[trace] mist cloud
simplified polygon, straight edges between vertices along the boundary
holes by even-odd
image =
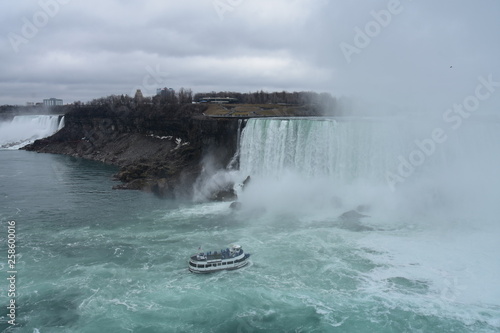
[[[379,1],[355,4],[338,1],[233,1],[221,17],[213,2],[145,1],[140,3],[125,1],[93,1],[31,0],[20,3],[0,3],[1,29],[0,104],[21,104],[49,97],[63,98],[65,102],[84,101],[111,94],[129,94],[134,87],[141,85],[148,68],[159,68],[168,74],[163,85],[172,88],[189,87],[194,91],[229,90],[245,92],[259,90],[310,90],[350,96],[368,101],[366,105],[384,105],[400,112],[432,109],[440,114],[454,101],[463,99],[473,87],[479,74],[500,77],[496,63],[500,56],[500,46],[496,42],[500,25],[496,16],[500,8],[498,1],[488,0],[480,3],[443,1],[437,4],[430,1],[399,1],[401,9],[371,41],[347,62],[340,46],[343,42],[353,44],[357,26],[362,30],[374,18],[372,13],[387,9],[392,1]],[[13,33],[22,37],[26,22],[40,25],[36,33],[15,48],[9,38]],[[498,104],[498,98],[492,98],[482,109],[491,109]]]

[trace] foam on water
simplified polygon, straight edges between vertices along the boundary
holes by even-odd
[[[495,278],[500,272],[500,266],[493,256],[499,249],[493,235],[499,233],[498,218],[500,210],[495,201],[500,195],[500,179],[496,170],[500,169],[500,127],[498,123],[475,120],[456,130],[445,130],[428,121],[354,119],[339,121],[316,119],[251,119],[244,129],[240,149],[240,180],[250,175],[252,179],[239,200],[251,210],[257,208],[275,215],[286,212],[300,218],[300,228],[327,225],[339,227],[334,221],[343,212],[351,210],[361,205],[369,209],[360,225],[375,230],[353,241],[353,249],[370,249],[361,256],[373,267],[366,271],[357,271],[364,285],[359,291],[369,297],[366,301],[380,299],[394,308],[398,307],[425,315],[449,318],[469,324],[484,321],[498,329],[499,291],[495,286]],[[388,185],[387,172],[396,173],[403,159],[409,160],[412,154],[424,156],[423,162],[415,167],[395,189]],[[421,149],[436,128],[443,130],[447,139]],[[318,256],[307,262],[322,262]],[[292,231],[298,225],[291,225]],[[310,239],[306,244],[314,244]]]
[[[243,131],[240,150],[240,174],[229,173],[238,183],[250,175],[251,181],[240,199],[250,204],[265,205],[269,208],[305,210],[310,207],[314,210],[323,207],[327,209],[340,208],[348,210],[359,205],[371,206],[372,211],[370,215],[388,220],[405,220],[409,216],[434,216],[442,214],[451,219],[481,217],[491,220],[500,213],[500,209],[494,202],[500,191],[500,180],[495,171],[500,168],[500,124],[495,122],[471,121],[457,130],[438,127],[433,122],[416,119],[379,119],[360,118],[344,120],[318,119],[250,119]],[[441,129],[443,142],[432,142],[432,134],[437,129]]]
[[[448,156],[457,156],[455,168],[442,170],[442,159],[430,160],[425,170],[418,171],[393,192],[379,176],[385,167],[375,164],[392,161],[387,156],[401,153],[394,147],[385,149],[369,139],[386,136],[367,124],[341,124],[328,120],[327,125],[308,124],[311,134],[340,126],[343,138],[335,139],[356,151],[363,151],[363,157],[345,151],[335,163],[343,170],[339,178],[328,168],[318,176],[303,170],[314,170],[316,164],[277,173],[257,159],[261,169],[243,165],[241,170],[256,170],[249,185],[241,194],[243,210],[231,211],[228,203],[171,203],[143,193],[111,190],[114,169],[65,157],[17,151],[0,151],[1,196],[0,221],[2,231],[8,219],[15,219],[20,249],[17,266],[22,277],[19,281],[19,330],[32,332],[171,331],[202,332],[322,331],[363,332],[498,332],[500,328],[499,286],[495,279],[500,271],[495,255],[499,253],[497,207],[490,205],[497,196],[495,141],[483,149],[473,150],[482,140],[495,138],[496,133],[484,125],[484,138],[475,138],[476,129],[468,133],[463,155],[450,151]],[[234,242],[241,244],[251,255],[251,265],[240,270],[206,275],[190,274],[187,268],[187,260],[200,246],[205,250],[216,250]],[[357,209],[359,205],[370,206],[358,222],[338,218],[346,211]],[[345,163],[355,164],[364,158],[374,161],[374,171],[362,166],[350,172]],[[465,170],[474,164],[481,172],[471,180]],[[301,128],[300,124],[273,124],[278,126]],[[439,202],[428,199],[431,187]],[[371,145],[371,149],[357,149],[354,144]],[[6,233],[0,233],[0,244],[6,244]],[[484,158],[488,150],[492,156],[486,164]],[[0,302],[5,305],[6,295],[0,294]],[[0,321],[0,329],[8,328],[5,321]],[[465,156],[474,157],[468,165]],[[401,140],[394,145],[408,146]],[[237,178],[243,179],[248,175],[243,172]],[[397,135],[397,126],[389,136]],[[248,131],[241,141],[243,147]]]

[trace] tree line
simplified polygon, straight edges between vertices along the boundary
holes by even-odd
[[[299,105],[318,104],[326,106],[333,106],[336,104],[336,100],[330,93],[318,93],[309,91],[293,92],[288,92],[284,91],[280,92],[266,92],[260,89],[260,91],[244,93],[225,91],[221,92],[197,93],[193,96],[195,101],[199,101],[203,99],[203,97],[225,97],[236,98],[240,103],[247,104],[280,104]]]
[[[126,95],[113,95],[92,100],[83,104],[90,105],[120,104],[123,105],[148,104],[184,104],[201,101],[205,97],[228,97],[237,99],[238,103],[247,104],[276,104],[299,105],[305,105],[318,104],[331,109],[335,108],[337,101],[330,93],[318,93],[309,91],[295,92],[266,92],[262,90],[254,92],[243,93],[227,91],[200,93],[193,94],[192,89],[181,88],[177,91],[170,89],[162,89],[160,93],[152,97],[145,97],[137,94],[133,97]]]

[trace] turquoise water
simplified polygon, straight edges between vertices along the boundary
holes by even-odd
[[[2,308],[0,330],[6,332],[363,332],[500,332],[499,247],[497,237],[499,228],[488,220],[419,223],[415,218],[404,221],[387,221],[382,218],[369,222],[377,227],[367,231],[355,231],[334,222],[341,211],[323,209],[299,211],[254,209],[232,212],[228,203],[194,203],[160,200],[150,194],[132,191],[114,191],[111,176],[117,169],[101,164],[64,156],[0,150],[0,268],[2,276],[0,301]],[[241,270],[204,275],[190,274],[187,268],[187,258],[201,246],[206,250],[219,249],[236,242],[253,255],[251,265]],[[7,223],[10,219],[16,221],[17,260],[16,297],[16,327],[7,324],[6,307],[10,299],[7,295]]]

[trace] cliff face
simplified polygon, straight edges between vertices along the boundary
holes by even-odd
[[[122,183],[114,188],[149,190],[160,196],[182,198],[190,197],[193,184],[201,172],[201,160],[208,154],[212,155],[212,159],[221,167],[225,167],[236,151],[238,123],[238,119],[216,119],[203,116],[205,105],[174,105],[166,109],[147,104],[133,110],[127,107],[96,106],[72,107],[65,113],[65,127],[51,137],[36,141],[23,149],[40,152],[63,154],[95,160],[119,166],[121,170],[116,176]]]

